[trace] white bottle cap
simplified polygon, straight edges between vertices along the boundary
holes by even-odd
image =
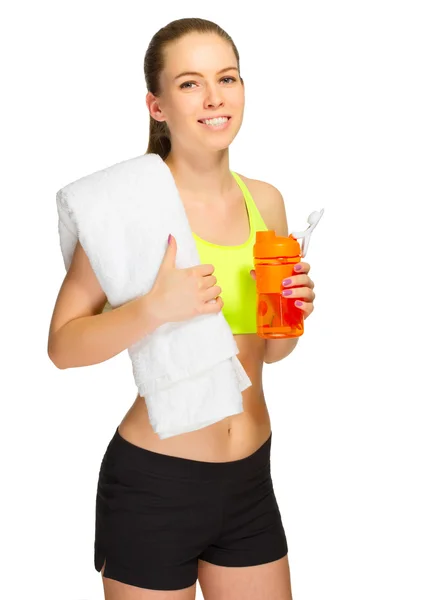
[[[307,220],[310,226],[304,231],[300,232],[292,232],[291,235],[297,239],[302,238],[302,251],[301,256],[304,257],[306,256],[311,235],[312,232],[318,223],[324,212],[324,208],[319,211],[315,211],[310,214]]]

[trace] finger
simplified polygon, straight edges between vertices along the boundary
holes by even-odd
[[[300,273],[308,273],[310,270],[310,264],[306,262],[302,262],[302,261],[294,265],[294,271]]]
[[[217,278],[213,275],[207,275],[199,279],[199,289],[207,289],[216,284],[217,282]]]
[[[297,288],[286,289],[281,292],[282,296],[289,298],[303,298],[309,300],[311,303],[315,298],[315,294],[312,288],[306,287],[295,287]]]
[[[298,308],[302,310],[304,314],[304,319],[308,317],[313,311],[314,310],[314,306],[312,302],[306,302],[298,300],[294,303],[297,308]]]
[[[298,285],[299,286],[303,286],[313,288],[314,286],[314,282],[308,277],[309,276],[304,274],[304,275],[293,276],[285,279],[281,282],[284,287],[290,287]],[[287,282],[289,283],[284,283]]]
[[[199,312],[201,314],[212,314],[217,313],[221,311],[224,304],[222,299],[219,295],[217,298],[214,298],[206,302],[200,307]]]
[[[191,267],[194,271],[195,269],[196,274],[205,276],[206,275],[211,275],[214,271],[215,269],[214,265],[210,264],[198,264],[200,265],[195,265]]]
[[[201,295],[200,296],[203,302],[206,302],[217,297],[218,296],[222,293],[222,289],[219,285],[215,285],[206,289],[201,291]]]

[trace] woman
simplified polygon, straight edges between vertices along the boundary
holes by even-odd
[[[229,171],[229,146],[241,127],[244,109],[244,84],[239,72],[239,54],[230,37],[214,23],[200,19],[180,19],[160,30],[152,39],[145,58],[145,73],[148,91],[146,100],[150,115],[150,139],[147,152],[159,154],[172,173],[185,208],[202,263],[197,273],[197,291],[182,270],[175,269],[176,241],[172,233],[157,280],[148,294],[108,313],[101,314],[106,298],[79,243],[54,309],[49,340],[49,356],[61,368],[98,363],[113,356],[164,322],[189,318],[191,301],[216,301],[216,311],[223,310],[240,350],[238,357],[253,384],[243,392],[243,412],[197,430],[161,440],[150,426],[144,397],[138,396],[114,433],[101,464],[96,505],[95,568],[102,573],[106,600],[147,599],[195,600],[197,577],[205,600],[292,600],[287,543],[270,476],[271,427],[262,387],[262,364],[281,360],[295,348],[297,339],[264,340],[256,334],[255,305],[256,291],[252,252],[256,229],[275,229],[277,234],[288,236],[285,208],[280,192],[273,186]],[[302,263],[286,287],[299,302],[305,318],[313,311],[314,292],[308,263]],[[80,341],[83,330],[85,334],[84,349]]]

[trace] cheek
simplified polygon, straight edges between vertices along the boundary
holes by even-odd
[[[175,105],[173,112],[170,116],[170,127],[176,132],[184,131],[188,130],[189,125],[190,126],[197,121],[198,112],[187,104],[185,106],[179,105]]]
[[[242,88],[235,88],[232,93],[228,99],[230,103],[232,103],[237,107],[242,106],[245,102],[245,98],[244,89]]]
[[[179,121],[184,118],[199,114],[200,110],[200,98],[197,98],[195,93],[186,93],[183,92],[179,93],[174,93],[171,95],[169,109],[171,117],[179,126]]]
[[[177,111],[182,119],[187,120],[190,122],[195,122],[200,115],[201,112],[203,112],[203,106],[201,106],[200,98],[196,98],[194,94],[192,97],[187,97],[184,102],[181,100],[177,107]]]

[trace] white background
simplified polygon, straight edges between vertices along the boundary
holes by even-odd
[[[226,2],[85,2],[19,2],[2,11],[2,183],[1,258],[3,285],[1,320],[2,357],[1,396],[1,596],[10,600],[39,597],[45,600],[103,600],[102,582],[93,565],[95,494],[100,463],[108,442],[136,395],[127,351],[100,365],[61,371],[47,357],[47,334],[53,307],[65,273],[59,243],[55,197],[57,190],[80,177],[145,152],[149,134],[142,61],[152,35],[171,20],[193,16],[214,20],[230,34],[238,47],[246,90],[245,121],[230,150],[230,169],[277,186],[285,198],[290,231],[305,229],[308,213],[325,208],[324,216],[312,236],[307,257],[316,291],[315,307],[297,347],[287,359],[264,367],[264,386],[273,429],[272,464],[273,480],[288,540],[294,600],[426,600],[427,524],[425,406],[426,398],[425,235],[427,166],[426,19],[421,2],[312,2],[263,2],[252,7]]]

